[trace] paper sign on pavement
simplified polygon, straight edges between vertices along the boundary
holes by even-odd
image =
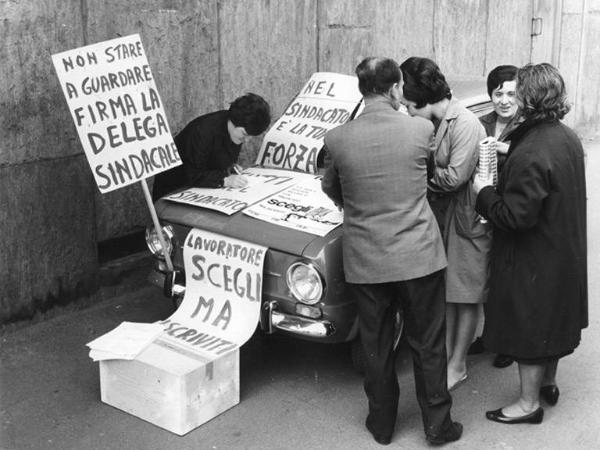
[[[254,332],[259,320],[262,292],[262,278],[264,258],[268,248],[198,229],[192,229],[185,239],[183,254],[186,276],[186,290],[182,303],[174,314],[160,323],[164,326],[166,332],[159,338],[159,342],[198,354],[203,357],[213,360],[238,348],[249,339]]]

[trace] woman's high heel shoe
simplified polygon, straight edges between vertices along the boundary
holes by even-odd
[[[492,411],[486,412],[486,418],[489,420],[501,423],[508,424],[515,424],[524,423],[535,424],[539,424],[543,421],[544,411],[542,407],[538,407],[536,410],[531,413],[522,416],[514,417],[505,416],[502,411],[502,408]]]
[[[540,387],[540,395],[549,405],[553,406],[557,404],[560,392],[556,385],[548,385]]]

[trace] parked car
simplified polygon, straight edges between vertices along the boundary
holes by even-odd
[[[266,333],[284,333],[301,339],[325,343],[353,342],[353,362],[359,369],[362,364],[361,350],[357,342],[358,333],[357,306],[348,296],[342,265],[342,227],[338,226],[324,236],[320,236],[256,219],[240,212],[228,215],[212,210],[170,201],[163,198],[157,201],[155,205],[176,271],[169,271],[164,260],[154,227],[149,225],[146,233],[147,245],[156,258],[155,268],[150,275],[151,282],[164,289],[165,295],[177,301],[185,293],[185,276],[182,257],[185,238],[191,228],[197,228],[268,247],[264,262],[260,329]],[[479,116],[491,111],[491,104],[486,94],[484,82],[463,80],[452,83],[454,95]],[[399,320],[397,338],[401,337],[401,324]],[[282,169],[282,174],[291,172]]]

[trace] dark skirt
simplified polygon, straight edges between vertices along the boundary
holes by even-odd
[[[555,356],[548,356],[533,358],[523,358],[511,356],[518,364],[529,365],[545,365],[557,361],[561,358],[570,354],[574,352],[571,350]]]

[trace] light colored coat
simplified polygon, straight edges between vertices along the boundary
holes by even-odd
[[[446,298],[448,303],[480,303],[485,301],[488,270],[488,256],[491,243],[491,225],[482,223],[474,208],[476,196],[472,188],[472,177],[478,162],[479,152],[478,143],[486,136],[484,128],[474,114],[462,106],[455,100],[451,100],[444,117],[436,130],[434,155],[435,167],[430,182],[430,189],[439,194],[439,198],[431,203],[440,222],[448,259],[446,290]]]
[[[322,180],[323,191],[344,210],[343,260],[346,282],[367,284],[409,280],[430,274],[446,267],[446,259],[439,229],[426,198],[427,184],[427,165],[433,128],[431,123],[423,119],[410,117],[395,110],[385,97],[378,97],[368,102],[360,116],[352,121],[329,131],[325,137],[326,155],[326,171]]]

